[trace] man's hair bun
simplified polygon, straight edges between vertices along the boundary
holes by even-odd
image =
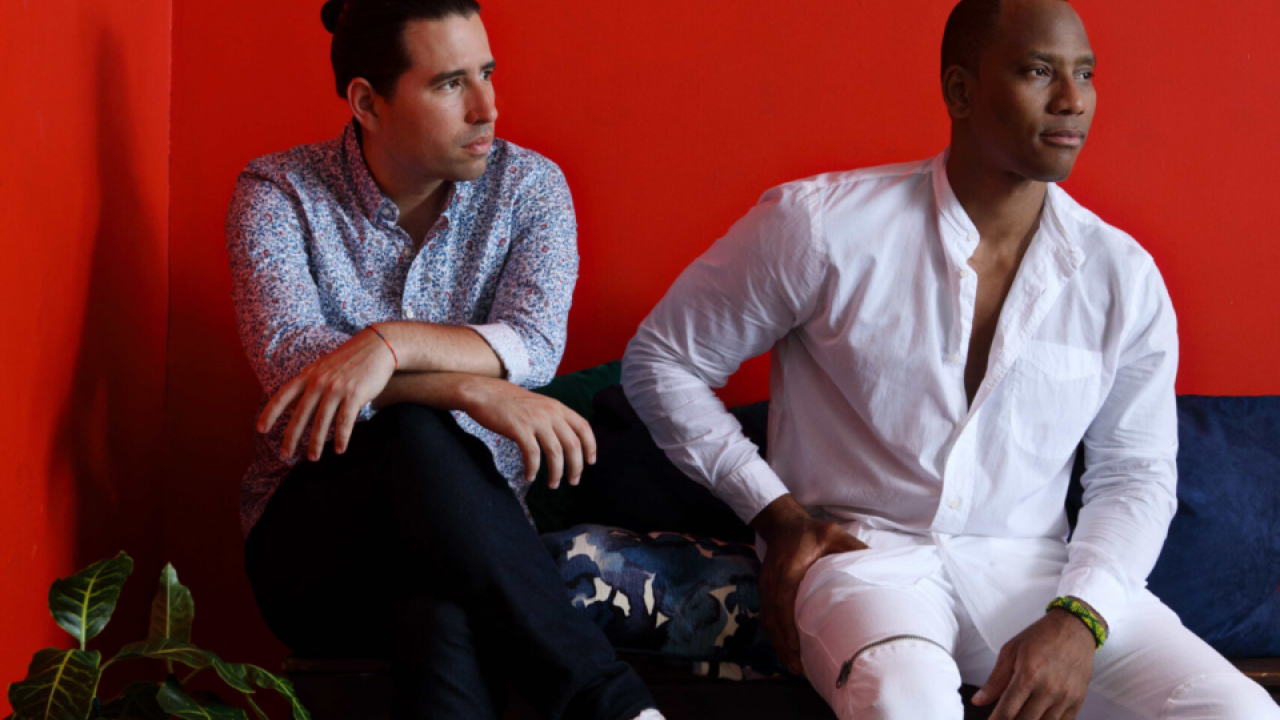
[[[321,20],[326,30],[331,34],[335,33],[346,0],[327,0],[321,10]]]

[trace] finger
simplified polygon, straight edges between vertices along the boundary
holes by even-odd
[[[796,595],[801,577],[788,576],[784,580],[779,589],[782,607],[782,615],[779,620],[782,626],[784,640],[794,661],[802,674],[803,670],[801,660],[799,637],[795,619],[795,613]]]
[[[1020,673],[1015,671],[1014,675],[1008,687],[1002,695],[991,715],[989,720],[1015,720],[1030,697],[1033,689],[1032,683]]]
[[[283,451],[286,457],[293,457],[295,453],[303,432],[309,422],[320,397],[320,392],[317,387],[309,385],[304,393],[294,406],[293,414],[285,434]]]
[[[596,464],[597,448],[596,439],[589,422],[576,413],[570,413],[570,423],[579,438],[583,451],[583,456],[587,464]]]
[[[359,416],[359,408],[353,399],[347,399],[342,404],[338,414],[334,442],[335,451],[339,454],[345,453],[356,421]]]
[[[336,391],[331,390],[326,392],[317,406],[312,427],[309,457],[312,462],[317,461],[321,456],[327,437],[329,428],[342,400],[342,396]]]
[[[981,706],[988,704],[1003,694],[1013,675],[1013,654],[1007,644],[998,655],[997,663],[987,681],[972,698],[973,704]]]
[[[566,469],[566,478],[570,485],[578,486],[583,470],[583,453],[579,438],[573,428],[565,421],[556,424],[556,434],[563,450]]]
[[[541,460],[540,449],[535,436],[531,433],[526,431],[519,434],[515,439],[522,453],[524,461],[526,482],[532,483],[536,477],[540,468]]]
[[[1048,713],[1056,703],[1056,698],[1050,695],[1046,689],[1042,687],[1034,690],[1029,696],[1018,713],[1014,717],[1018,720],[1047,720],[1051,717]]]
[[[281,387],[270,399],[260,414],[257,427],[258,433],[266,433],[272,428],[280,416],[299,394],[304,386],[303,376],[298,376]]]
[[[547,463],[548,483],[551,489],[558,489],[563,470],[563,452],[558,439],[553,429],[542,429],[537,432],[538,441],[542,448],[543,455]]]

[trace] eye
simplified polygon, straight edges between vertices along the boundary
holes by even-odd
[[[484,71],[482,75],[483,79],[487,81],[492,79],[493,74],[494,70],[488,70]]]
[[[1040,78],[1048,77],[1050,73],[1048,69],[1042,66],[1033,68],[1029,71],[1031,75],[1035,77]]]
[[[442,88],[447,89],[456,89],[461,87],[461,81],[458,79],[454,79],[448,81],[441,85]]]
[[[1091,81],[1094,76],[1094,70],[1091,69],[1087,70],[1083,70],[1078,73],[1078,77],[1083,80]]]

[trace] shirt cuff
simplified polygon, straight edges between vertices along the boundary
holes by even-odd
[[[717,481],[715,485],[715,494],[731,508],[748,525],[761,511],[776,499],[790,492],[765,460],[757,456],[739,469]]]
[[[526,346],[518,334],[509,326],[503,323],[491,323],[482,325],[464,325],[479,334],[490,346],[498,357],[506,372],[506,379],[511,383],[522,386],[530,374],[531,362]]]
[[[1081,567],[1067,570],[1059,584],[1058,595],[1078,598],[1091,606],[1097,615],[1107,624],[1109,632],[1115,629],[1114,621],[1119,619],[1128,601],[1128,593],[1124,584],[1110,572],[1094,567]]]

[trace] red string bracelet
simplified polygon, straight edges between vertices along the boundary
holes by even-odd
[[[375,326],[371,324],[368,327],[383,340],[393,356],[393,358],[395,365],[395,370],[398,370],[398,357],[394,349],[391,344],[387,339]]]

